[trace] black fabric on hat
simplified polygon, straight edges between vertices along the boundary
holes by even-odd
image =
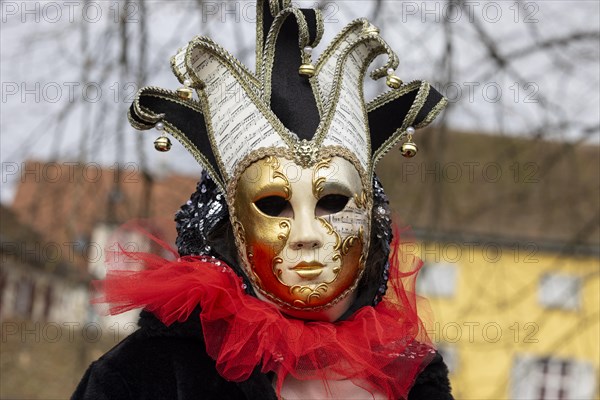
[[[415,87],[415,89],[369,112],[368,116],[371,138],[371,148],[372,154],[376,152],[395,131],[401,127],[415,100],[421,87]],[[417,126],[425,120],[429,114],[444,98],[439,92],[431,86],[428,95],[423,105],[418,112],[412,125]]]
[[[445,98],[436,90],[432,87],[430,87],[430,90],[423,106],[419,111],[414,121],[414,125],[417,126],[424,120],[431,111],[438,103]]]
[[[415,90],[405,94],[397,99],[369,112],[368,117],[369,125],[371,136],[371,149],[372,153],[379,149],[383,144],[401,125],[415,99],[419,89],[418,86]]]
[[[137,115],[133,103],[130,107],[129,112],[130,119],[134,122],[141,127],[141,126],[145,126],[145,129],[151,129],[155,126],[154,125],[142,119]]]
[[[263,20],[262,29],[262,45],[263,49],[266,41],[267,35],[274,19],[271,13],[269,5],[269,0],[263,0],[262,15]],[[257,8],[257,13],[260,12]]]
[[[298,135],[300,139],[312,139],[321,120],[309,79],[299,75],[298,70],[302,63],[301,52],[303,51],[299,47],[299,27],[294,15],[290,14],[283,23],[276,41],[271,83],[271,108],[275,114],[287,128]],[[301,10],[306,17],[311,39],[316,38],[317,26],[317,21],[314,10]]]
[[[164,114],[163,121],[169,123],[174,126],[185,135],[188,140],[204,155],[215,171],[219,171],[216,159],[213,153],[207,133],[206,125],[204,117],[202,113],[189,107],[184,106],[167,98],[166,95],[157,96],[153,94],[141,92],[139,98],[139,104],[143,109],[148,111],[155,115]],[[148,124],[137,113],[133,105],[130,110],[130,114],[133,119],[144,124]]]

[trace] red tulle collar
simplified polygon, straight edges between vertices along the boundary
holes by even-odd
[[[321,379],[325,382],[334,379],[348,379],[372,393],[381,392],[394,399],[406,397],[417,375],[432,359],[434,351],[417,314],[415,297],[413,289],[417,266],[412,274],[401,274],[396,262],[391,264],[387,295],[376,307],[363,307],[347,320],[334,323],[298,320],[284,316],[276,307],[245,293],[242,280],[223,262],[208,257],[183,257],[171,262],[154,254],[121,252],[119,266],[109,269],[107,277],[96,285],[102,295],[94,302],[109,304],[109,313],[114,314],[142,307],[152,312],[166,325],[186,320],[198,305],[201,309],[200,316],[207,353],[215,360],[218,373],[229,381],[245,381],[258,366],[263,373],[274,372],[277,377],[277,394],[281,389],[284,380],[288,374],[300,380]]]

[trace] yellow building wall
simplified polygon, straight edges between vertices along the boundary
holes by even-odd
[[[512,362],[517,355],[550,356],[590,362],[594,367],[596,376],[595,399],[599,398],[598,379],[600,368],[600,263],[597,257],[562,256],[537,250],[535,245],[504,247],[496,245],[417,243],[416,252],[427,264],[444,263],[457,265],[457,282],[455,296],[444,298],[428,297],[436,322],[427,328],[432,340],[456,350],[457,360],[455,371],[450,375],[455,399],[510,399]],[[564,273],[579,276],[582,280],[581,307],[575,311],[549,309],[541,305],[538,298],[539,279],[546,273]]]

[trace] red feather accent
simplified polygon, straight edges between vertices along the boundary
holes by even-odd
[[[117,259],[122,262],[111,265],[105,279],[95,283],[102,295],[93,302],[109,304],[109,313],[114,314],[141,307],[152,312],[166,325],[189,318],[195,307],[199,305],[201,309],[200,316],[207,352],[216,362],[218,373],[229,381],[245,381],[258,365],[264,373],[273,371],[277,377],[277,390],[279,394],[284,380],[288,374],[300,380],[323,379],[348,379],[372,393],[379,391],[391,398],[406,398],[417,375],[433,359],[434,350],[417,312],[417,297],[414,292],[414,282],[422,261],[402,254],[400,242],[396,239],[392,247],[388,293],[376,307],[363,307],[348,320],[336,322],[305,321],[286,317],[274,306],[244,293],[242,280],[225,263],[209,257],[183,257],[170,261],[152,254],[122,251]]]

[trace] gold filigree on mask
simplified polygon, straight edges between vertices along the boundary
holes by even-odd
[[[333,252],[332,259],[333,261],[337,261],[341,260],[341,254],[340,252],[342,244],[342,240],[340,235],[336,231],[333,227],[325,218],[319,217],[318,219],[323,226],[324,226],[327,231],[327,235],[333,235],[335,238],[335,244],[333,248]]]
[[[318,199],[321,195],[324,189],[324,185],[327,179],[325,176],[318,176],[319,171],[322,169],[326,169],[330,168],[330,164],[331,158],[327,158],[320,161],[315,165],[313,173],[313,180],[312,184],[313,190],[313,195]]]
[[[354,243],[358,238],[358,236],[349,236],[345,238],[342,244],[341,254],[344,255],[348,254],[350,247],[354,245]]]
[[[282,188],[286,195],[286,200],[289,200],[292,194],[292,191],[290,183],[287,177],[284,173],[279,170],[280,166],[280,163],[278,158],[274,156],[269,156],[265,158],[264,163],[270,167],[271,174],[272,180],[279,179],[283,180],[284,183]]]
[[[361,209],[365,209],[367,207],[368,201],[368,197],[366,191],[363,190],[360,194],[355,194],[354,197],[354,201],[357,207]]]
[[[289,222],[288,220],[284,220],[279,223],[279,227],[284,231],[280,233],[279,233],[277,237],[277,238],[285,243],[287,242],[289,235],[291,227]]]
[[[343,241],[341,248],[341,254],[346,256],[349,252],[351,247],[355,244],[356,240],[360,240],[362,244],[363,240],[363,236],[364,232],[363,226],[359,227],[358,235],[351,235],[345,238]]]
[[[314,288],[307,286],[303,286],[297,285],[290,287],[290,294],[297,296],[303,296],[306,300],[300,300],[298,299],[294,300],[294,305],[300,307],[305,307],[310,305],[311,301],[321,298],[321,293],[325,294],[328,290],[328,285],[325,283],[319,285]]]
[[[239,220],[235,219],[232,224],[233,228],[234,235],[235,235],[239,238],[243,245],[244,243],[245,245],[245,234],[244,229],[242,224]]]
[[[271,264],[270,260],[283,249],[290,231],[290,221],[284,218],[272,217],[264,214],[256,207],[255,202],[265,195],[276,195],[287,198],[291,198],[292,192],[290,183],[286,176],[280,171],[281,164],[278,158],[274,156],[268,156],[249,166],[240,177],[234,204],[235,214],[232,218],[234,233],[245,250],[245,256],[247,260],[246,271],[254,283],[262,288],[262,282],[260,269],[265,259],[269,261],[267,265]],[[261,259],[256,260],[259,254]],[[271,272],[276,274],[275,269]]]
[[[283,263],[283,259],[280,257],[275,257],[273,260],[273,266],[272,270],[274,274],[278,279],[281,283],[285,283],[281,281],[282,270],[276,268],[276,265],[279,264]]]

